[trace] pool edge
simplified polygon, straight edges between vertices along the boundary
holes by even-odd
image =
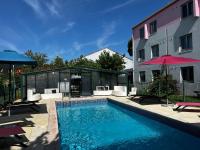
[[[124,108],[137,113],[144,116],[157,121],[165,124],[171,127],[194,136],[200,138],[200,127],[194,125],[190,123],[182,122],[182,121],[167,117],[167,116],[162,115],[155,112],[153,112],[127,104],[111,98],[105,97],[102,99],[107,99],[109,103],[110,102]],[[61,147],[60,142],[60,138],[58,124],[58,119],[56,107],[56,103],[59,102],[64,102],[62,101],[53,101],[55,102],[51,102],[50,111],[48,112],[51,112],[49,116],[49,121],[53,123],[52,126],[53,126],[54,134],[52,134],[50,139],[54,138],[58,138],[55,149],[60,149]],[[83,101],[87,99],[87,98],[83,99],[77,99],[77,101]],[[52,130],[49,130],[51,125],[48,125],[48,131],[52,132]],[[75,100],[70,100],[72,101],[64,101],[67,102],[72,102]],[[95,98],[97,99],[90,99],[93,100],[97,100],[100,98]]]
[[[60,148],[60,139],[58,125],[58,121],[56,107],[56,101],[51,101],[50,100],[49,105],[48,114],[49,112],[48,121],[48,131],[49,133],[47,139],[48,137],[48,143],[52,145],[50,146],[54,146],[50,148],[52,149],[59,150]]]
[[[182,122],[182,121],[171,118],[168,117],[160,114],[143,109],[139,108],[135,106],[130,105],[126,103],[121,102],[114,99],[108,98],[107,99],[108,101],[112,103],[122,107],[129,110],[137,113],[144,116],[157,121],[165,124],[169,126],[177,129],[192,135],[197,137],[200,138],[200,127],[194,125],[190,123]]]

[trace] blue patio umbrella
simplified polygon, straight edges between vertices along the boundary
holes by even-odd
[[[10,50],[3,50],[5,51],[1,51],[0,54],[0,63],[3,64],[9,64],[14,65],[18,64],[31,65],[36,65],[36,61],[35,61],[31,58],[23,54],[17,53],[16,51]]]
[[[31,58],[23,54],[18,53],[18,52],[11,50],[3,50],[5,51],[0,51],[0,64],[8,64],[9,66],[9,102],[11,102],[11,95],[10,97],[11,89],[11,81],[12,65],[13,67],[13,74],[14,72],[14,65],[35,65],[37,64],[36,61],[35,61]]]

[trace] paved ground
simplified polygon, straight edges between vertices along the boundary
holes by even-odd
[[[49,134],[48,131],[48,122],[49,116],[48,112],[49,108],[48,107],[49,105],[47,101],[41,101],[39,105],[40,107],[39,112],[36,112],[31,109],[27,107],[22,107],[16,108],[11,110],[11,115],[9,118],[6,113],[4,114],[0,118],[0,125],[17,125],[21,126],[26,133],[22,136],[23,140],[28,142],[29,146],[27,149],[35,149],[40,150],[38,149],[43,149],[48,145],[47,138]],[[0,149],[8,149],[15,150],[22,149],[20,146],[16,145],[16,141],[12,139],[15,139],[13,138],[9,138],[5,139],[0,139]]]
[[[36,113],[30,109],[26,108],[19,108],[11,111],[11,117],[7,117],[2,111],[3,116],[0,116],[0,125],[15,124],[22,126],[26,133],[23,137],[24,141],[29,141],[29,147],[26,149],[35,149],[39,150],[48,149],[54,149],[54,150],[59,148],[58,144],[59,142],[58,133],[57,118],[55,106],[55,100],[44,100],[40,102],[40,111]],[[119,97],[109,96],[108,98],[114,99],[114,100],[146,110],[166,116],[187,123],[191,123],[200,127],[200,109],[196,109],[190,108],[186,111],[180,112],[173,111],[172,107],[164,107],[159,104],[145,105],[141,105],[127,98],[123,97]],[[0,150],[4,149],[8,149],[15,150],[22,149],[18,145],[12,146],[17,143],[12,138],[8,138],[4,140],[0,139]],[[105,97],[87,97],[87,99],[94,99],[103,98]],[[69,100],[66,97],[65,100]],[[86,98],[81,98],[84,99]],[[75,99],[70,99],[73,100]]]
[[[175,111],[172,110],[177,106],[171,106],[165,107],[165,105],[159,104],[141,105],[135,102],[134,101],[127,98],[121,97],[115,97],[111,96],[110,98],[126,104],[130,105],[146,110],[156,113],[161,114],[159,115],[167,116],[167,117],[187,123],[191,123],[200,127],[200,110],[199,108],[195,108],[189,107],[183,111],[179,112]]]

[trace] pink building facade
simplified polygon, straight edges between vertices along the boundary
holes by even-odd
[[[133,40],[133,44],[134,76],[134,81],[137,86],[141,86],[148,83],[153,81],[155,77],[155,74],[159,74],[160,66],[145,66],[139,65],[144,61],[149,60],[153,58],[168,54],[185,57],[200,59],[200,0],[174,0],[174,1],[147,18],[143,21],[133,27],[133,34],[132,38]],[[200,68],[199,64],[188,64],[184,65],[178,66],[173,66],[169,73],[173,75],[173,78],[177,80],[181,87],[183,80],[187,82],[188,88],[196,89],[200,88]],[[194,92],[192,90],[188,91],[187,95],[193,95]]]

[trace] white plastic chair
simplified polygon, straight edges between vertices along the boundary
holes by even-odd
[[[38,93],[34,93],[37,91],[34,89],[28,89],[27,92],[27,101],[39,101],[41,99],[41,95]]]
[[[132,87],[131,90],[128,95],[129,97],[136,96],[137,92],[137,88],[136,87]]]

